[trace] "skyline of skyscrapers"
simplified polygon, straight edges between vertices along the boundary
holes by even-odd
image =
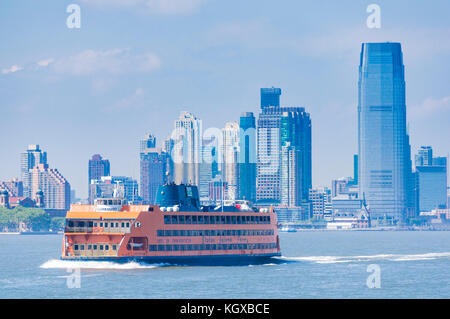
[[[312,189],[312,126],[310,114],[302,107],[287,107],[280,104],[281,88],[260,88],[261,103],[257,121],[253,112],[242,112],[238,121],[227,121],[222,129],[209,129],[204,132],[202,120],[189,112],[181,112],[174,122],[174,129],[169,137],[163,141],[162,149],[158,148],[156,137],[148,133],[139,143],[140,173],[139,190],[133,177],[111,176],[109,160],[96,153],[89,161],[89,203],[97,196],[109,196],[117,183],[130,201],[153,204],[158,186],[166,182],[190,183],[198,186],[202,202],[217,201],[218,194],[225,199],[248,199],[259,205],[273,205],[291,220],[293,216],[324,218],[323,197],[327,198],[328,209],[341,212],[346,209],[353,211],[363,203],[367,205],[374,225],[396,225],[425,211],[446,206],[447,192],[447,157],[433,157],[432,146],[422,146],[415,157],[415,172],[412,168],[411,147],[406,123],[405,72],[401,43],[363,43],[360,56],[358,90],[358,152],[353,157],[353,177],[331,180],[331,190]],[[32,198],[40,188],[44,180],[58,180],[62,186],[66,182],[59,172],[48,167],[47,153],[42,151],[38,145],[29,145],[27,150],[21,154],[21,182],[24,196]],[[47,205],[62,207],[55,202],[65,202],[64,196],[52,199],[45,193]],[[0,182],[0,188],[12,193],[6,182]],[[339,209],[330,204],[334,201]]]

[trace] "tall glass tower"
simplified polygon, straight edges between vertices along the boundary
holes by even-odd
[[[408,207],[408,194],[411,181],[411,157],[406,122],[405,85],[402,52],[400,43],[363,43],[360,59],[359,74],[358,123],[359,152],[358,156],[359,162],[358,174],[360,186],[359,190],[361,199],[365,199],[374,225],[393,225],[401,223],[407,215]]]
[[[239,156],[240,154],[239,167],[239,179],[240,187],[239,185],[240,198],[249,200],[255,203],[256,199],[256,121],[252,112],[245,112],[241,114],[240,121],[240,149]]]

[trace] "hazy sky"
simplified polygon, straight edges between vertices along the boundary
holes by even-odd
[[[447,155],[450,151],[450,34],[450,1],[358,1],[352,0],[330,1],[140,0],[101,0],[43,1],[1,0],[0,8],[0,181],[20,176],[20,154],[30,144],[39,144],[47,151],[50,166],[59,169],[82,198],[87,195],[87,167],[89,158],[97,152],[110,160],[112,174],[132,176],[139,180],[138,142],[147,132],[156,135],[159,143],[172,131],[174,121],[182,110],[190,111],[203,120],[203,127],[223,127],[226,121],[237,121],[242,111],[259,112],[259,88],[273,86],[282,88],[281,104],[285,106],[304,106],[311,115],[313,131],[313,185],[327,185],[334,178],[352,175],[352,156],[357,150],[357,88],[359,55],[362,42],[389,41],[402,43],[406,73],[406,93],[408,120],[413,152],[421,145],[432,145],[437,155]],[[66,26],[67,6],[73,2],[81,6],[81,29],[70,29]],[[368,29],[366,8],[372,2],[381,6],[381,29]]]

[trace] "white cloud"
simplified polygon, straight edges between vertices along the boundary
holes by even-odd
[[[450,111],[450,95],[442,98],[437,99],[430,97],[426,98],[422,104],[410,107],[410,115],[413,119],[418,118],[422,118],[425,116],[442,115],[442,113]]]
[[[18,71],[23,70],[23,67],[16,65],[15,65],[11,66],[12,67],[6,69],[2,69],[2,74],[14,73]]]
[[[54,59],[53,58],[49,58],[49,59],[42,60],[37,62],[37,65],[42,67],[46,67],[54,61]]]
[[[129,8],[139,10],[139,12],[143,12],[151,14],[174,15],[190,14],[194,12],[207,1],[205,0],[82,0],[83,3],[103,8]]]
[[[137,55],[132,54],[129,49],[113,49],[103,51],[87,50],[67,58],[61,59],[54,62],[53,67],[56,72],[77,75],[88,75],[97,73],[104,74],[116,74],[129,73],[148,72],[157,69],[161,66],[161,62],[158,56],[153,53],[149,53]]]

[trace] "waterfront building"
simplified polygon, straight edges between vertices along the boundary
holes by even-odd
[[[309,199],[311,203],[312,207],[312,214],[314,219],[319,220],[327,219],[331,218],[332,212],[331,194],[331,190],[325,186],[321,188],[314,188],[310,189],[309,195]]]
[[[249,200],[252,202],[256,202],[256,174],[257,170],[256,163],[256,121],[252,112],[245,112],[241,114],[239,125],[240,127],[240,132],[239,143],[240,147],[239,154],[239,198]]]
[[[276,107],[268,106],[263,109],[258,118],[257,131],[257,183],[256,198],[259,203],[267,203],[289,205],[289,201],[297,204],[308,200],[309,192],[312,181],[311,134],[311,122],[310,115],[301,107]],[[285,192],[282,199],[281,186],[282,179],[286,184],[289,179],[296,181],[292,185],[290,192],[296,195],[289,200]],[[284,159],[284,177],[282,178],[282,159]],[[290,156],[290,164],[292,169],[288,171],[287,162]],[[285,146],[284,151],[284,158],[282,155],[282,147]]]
[[[34,144],[28,146],[27,150],[21,154],[21,177],[23,184],[23,195],[27,197],[31,197],[32,193],[31,191],[30,170],[40,164],[47,165],[47,153],[42,151],[38,145]]]
[[[155,205],[156,195],[158,187],[166,183],[167,181],[167,177],[168,155],[160,149],[156,147],[156,138],[152,135],[146,135],[144,139],[140,141],[140,193],[143,204]]]
[[[410,204],[408,200],[411,184],[411,155],[409,151],[409,139],[406,129],[405,83],[403,59],[400,43],[388,43],[363,43],[360,59],[359,73],[358,118],[358,168],[359,198],[364,198],[370,207],[371,218],[374,225],[396,225],[404,221]]]
[[[291,206],[300,206],[300,204],[308,201],[309,193],[312,181],[311,174],[311,123],[308,112],[307,114],[303,108],[282,108],[282,112],[280,120],[281,165],[281,204]]]
[[[110,164],[109,160],[105,159],[104,160],[100,154],[94,154],[90,160],[89,159],[88,170],[88,179],[89,183],[88,184],[89,186],[92,180],[97,180],[104,176],[109,176],[110,174]],[[89,203],[92,204],[94,203],[93,199],[93,195],[89,192]]]
[[[46,164],[37,164],[35,167],[29,170],[30,184],[30,190],[32,194],[32,199],[36,201],[38,195],[42,192],[43,197],[45,197],[45,209],[66,210],[70,209],[71,199],[71,190],[69,182],[67,181],[57,169],[52,169]]]
[[[416,189],[417,211],[419,212],[428,212],[434,209],[442,209],[447,207],[447,157],[433,157],[433,152],[430,146],[420,148],[415,158],[416,160],[416,170],[415,174],[416,178]]]

